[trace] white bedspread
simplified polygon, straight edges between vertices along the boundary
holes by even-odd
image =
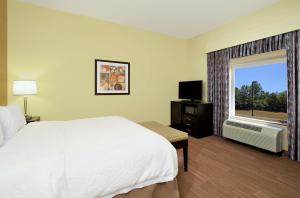
[[[119,194],[128,192],[133,189],[147,186],[156,183],[171,181],[176,177],[178,169],[176,151],[170,143],[162,137],[141,126],[122,117],[112,116],[69,121],[61,121],[35,122],[27,125],[12,139],[0,149],[0,198],[77,198],[110,197]]]

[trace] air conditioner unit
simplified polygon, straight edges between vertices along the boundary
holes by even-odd
[[[227,119],[223,124],[223,136],[227,138],[231,139],[267,150],[273,152],[277,153],[282,151],[282,137],[283,129],[269,126],[260,124],[256,124],[242,121],[234,119]]]

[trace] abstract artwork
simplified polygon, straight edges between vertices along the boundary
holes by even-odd
[[[115,95],[130,94],[130,63],[128,62],[113,61],[107,60],[102,60],[96,59],[95,62],[95,95]]]

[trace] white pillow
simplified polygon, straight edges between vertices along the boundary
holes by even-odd
[[[1,124],[0,125],[0,148],[4,143],[4,136]]]
[[[0,107],[0,124],[2,125],[2,129],[4,134],[4,142],[5,142],[11,138],[22,128],[26,125],[26,122],[25,117],[20,109],[16,104],[12,104],[5,107]]]

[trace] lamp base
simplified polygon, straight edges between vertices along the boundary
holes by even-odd
[[[25,119],[28,120],[32,118],[32,116],[26,115],[25,114]]]

